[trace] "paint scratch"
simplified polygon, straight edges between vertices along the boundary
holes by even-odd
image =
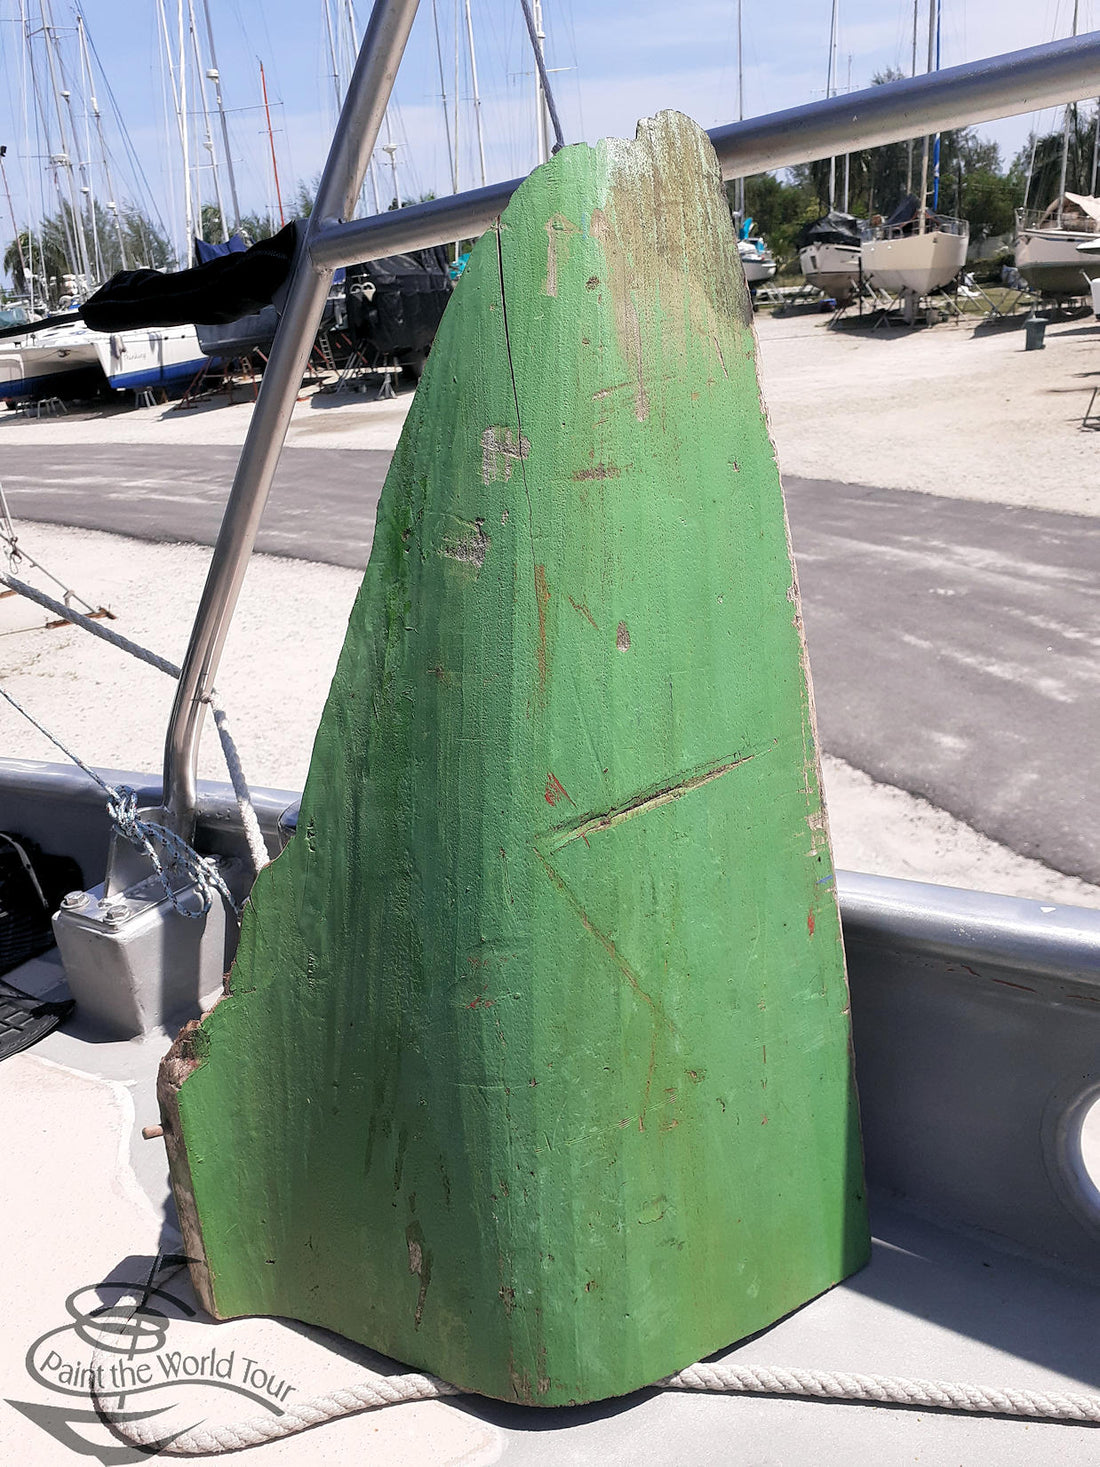
[[[593,835],[647,812],[673,802],[698,789],[722,777],[734,769],[762,755],[757,753],[734,756],[670,783],[643,792],[604,812],[586,815],[566,826],[559,826],[550,832],[550,839],[545,843],[547,852],[552,854],[575,840]]]

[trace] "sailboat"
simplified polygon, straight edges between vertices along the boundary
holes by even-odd
[[[1077,297],[1088,293],[1093,280],[1100,278],[1100,255],[1088,250],[1080,253],[1078,247],[1096,242],[1100,229],[1100,198],[1096,197],[1096,163],[1095,152],[1090,196],[1069,192],[1067,188],[1071,112],[1068,104],[1064,110],[1061,166],[1058,195],[1045,209],[1029,209],[1026,188],[1024,205],[1016,211],[1016,269],[1034,292],[1051,297]],[[1077,36],[1079,6],[1075,2],[1070,36]]]
[[[836,211],[836,157],[830,159],[828,214],[803,228],[799,236],[799,263],[805,280],[841,305],[846,304],[859,289],[861,232],[858,221],[848,213],[848,170],[846,157],[842,209]],[[830,35],[826,97],[836,94],[836,54],[838,30],[838,0],[833,0]]]
[[[965,262],[969,238],[968,221],[936,213],[938,202],[938,135],[936,139],[932,210],[927,207],[930,137],[924,137],[920,200],[911,210],[907,200],[885,222],[872,223],[872,235],[861,244],[861,259],[864,276],[877,288],[905,298],[907,316],[921,298],[951,282]],[[939,28],[939,0],[929,0],[928,71],[938,70]]]
[[[805,227],[799,237],[799,265],[806,280],[840,305],[845,304],[853,298],[858,290],[861,262],[861,225],[853,215],[832,209],[825,216]]]
[[[754,221],[746,216],[744,178],[738,177],[735,183],[735,198],[734,215],[737,232],[738,252],[750,291],[776,275],[777,263],[763,238],[752,235]],[[737,16],[738,100],[738,119],[743,120],[743,77],[742,10],[741,0],[738,0]]]

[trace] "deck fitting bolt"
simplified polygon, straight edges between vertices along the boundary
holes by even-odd
[[[103,910],[103,919],[106,925],[113,927],[118,927],[124,923],[129,914],[129,907],[124,903],[117,903]]]
[[[71,891],[62,898],[61,907],[67,910],[80,910],[89,904],[90,899],[87,893],[83,891]]]

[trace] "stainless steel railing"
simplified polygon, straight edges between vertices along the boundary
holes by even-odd
[[[232,487],[191,638],[167,731],[164,766],[164,801],[167,818],[186,834],[194,823],[198,750],[205,708],[333,272],[337,266],[479,234],[501,213],[521,179],[366,219],[350,220],[419,0],[376,0],[337,128]],[[1100,32],[1090,34],[712,129],[710,133],[726,177],[740,176],[1100,95]]]

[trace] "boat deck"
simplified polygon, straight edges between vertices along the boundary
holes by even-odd
[[[154,1076],[168,1036],[107,1043],[76,1020],[0,1067],[0,1106],[8,1122],[4,1182],[9,1254],[21,1260],[0,1288],[5,1321],[2,1368],[8,1400],[0,1416],[6,1459],[36,1467],[70,1462],[80,1441],[97,1444],[99,1461],[126,1461],[93,1415],[81,1371],[104,1336],[86,1316],[103,1304],[133,1308],[134,1294],[94,1287],[107,1280],[144,1284],[158,1259],[179,1247],[162,1142],[142,1140],[141,1127],[157,1123]],[[879,1467],[913,1463],[1081,1464],[1095,1460],[1097,1438],[1090,1427],[941,1414],[924,1410],[789,1399],[704,1396],[654,1391],[584,1408],[537,1411],[472,1397],[399,1406],[348,1418],[258,1450],[265,1462],[334,1463],[369,1458],[370,1463],[581,1463],[873,1462]],[[1076,1391],[1100,1389],[1100,1287],[1001,1246],[987,1234],[957,1232],[873,1194],[874,1254],[870,1267],[733,1352],[743,1363],[949,1380],[984,1386]],[[366,1370],[398,1371],[402,1368],[334,1336],[288,1321],[254,1318],[215,1324],[197,1310],[185,1269],[169,1264],[157,1277],[162,1334],[120,1344],[101,1358],[150,1367],[147,1390],[126,1395],[122,1412],[159,1412],[166,1431],[252,1419],[356,1381]],[[64,986],[56,952],[24,965],[9,981],[43,996]]]

